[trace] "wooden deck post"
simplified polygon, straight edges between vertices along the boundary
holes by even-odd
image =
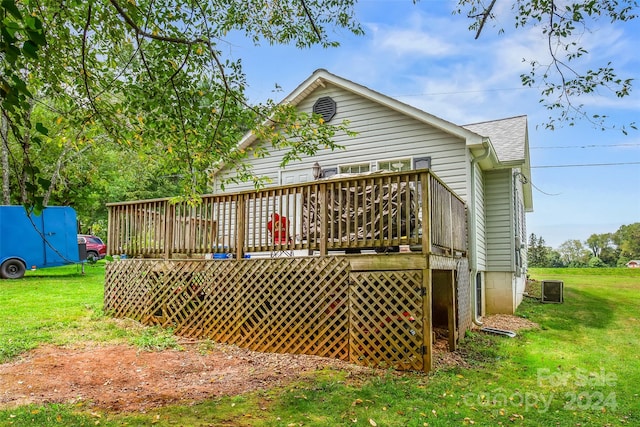
[[[433,341],[432,316],[432,294],[433,290],[432,283],[432,272],[430,268],[423,269],[423,303],[422,307],[423,317],[423,370],[426,374],[431,371],[433,367],[432,354]]]
[[[449,296],[448,326],[449,334],[449,351],[455,351],[457,345],[458,331],[456,319],[457,308],[456,299],[456,293],[455,270],[450,270],[450,277]],[[454,239],[454,225],[455,223],[453,213],[453,195],[449,193],[449,199],[450,237],[451,257],[455,259],[456,249],[456,243]]]
[[[327,192],[327,184],[319,184],[318,199],[319,210],[320,228],[320,256],[326,256],[328,252],[327,247],[328,233],[327,229],[328,225],[327,223],[328,221]]]
[[[116,241],[114,230],[114,226],[116,222],[114,212],[116,208],[112,206],[107,206],[108,215],[107,230],[107,255],[114,255],[113,249],[113,245]]]
[[[426,174],[422,174],[420,180],[421,190],[421,200],[420,198],[422,218],[421,216],[422,232],[422,239],[421,244],[423,253],[428,256],[431,252],[431,218],[430,214],[431,208],[429,201],[430,201],[430,175]]]
[[[456,318],[456,297],[455,274],[455,270],[451,270],[449,273],[450,282],[448,288],[447,296],[448,300],[448,330],[449,332],[448,337],[448,341],[449,351],[452,352],[456,350],[457,342],[457,331],[458,333]]]
[[[171,204],[168,200],[164,201],[165,223],[164,254],[165,259],[171,259],[173,250],[174,243],[174,239],[173,232],[174,234],[175,211],[175,205]]]
[[[241,196],[237,199],[236,214],[236,242],[235,255],[236,259],[242,259],[244,256],[244,246],[245,238],[246,220],[245,197]]]
[[[420,180],[421,190],[421,200],[420,198],[422,217],[421,216],[422,232],[422,248],[423,254],[427,259],[427,265],[423,272],[423,339],[423,368],[424,372],[428,372],[432,370],[433,365],[432,358],[432,349],[433,345],[432,336],[433,332],[432,325],[432,294],[433,290],[432,281],[432,273],[429,261],[429,257],[431,253],[431,244],[432,240],[431,233],[431,218],[430,214],[431,208],[429,203],[431,190],[430,187],[430,174],[422,174]]]

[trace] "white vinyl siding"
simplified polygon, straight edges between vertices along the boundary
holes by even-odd
[[[514,272],[514,261],[513,200],[513,191],[511,169],[487,172],[484,177],[485,191],[486,240],[487,254],[487,268],[491,271]]]
[[[519,276],[525,272],[528,264],[527,260],[528,250],[526,243],[527,243],[527,239],[526,220],[525,213],[522,176],[518,170],[514,176],[514,187],[516,190],[514,197],[514,213],[515,235],[519,237],[520,248],[516,247],[515,249],[518,253],[519,257],[519,263],[516,262],[516,275]]]
[[[476,231],[475,235],[476,241],[476,258],[478,270],[482,271],[486,270],[486,252],[487,248],[486,237],[486,216],[485,207],[484,184],[484,177],[480,167],[476,164],[474,168],[475,169],[470,172],[475,174],[474,180],[475,188],[475,201],[476,223]]]
[[[297,107],[301,110],[310,112],[315,101],[322,96],[330,96],[337,103],[337,113],[330,123],[334,124],[349,120],[349,129],[358,133],[354,138],[341,134],[335,135],[335,142],[346,149],[333,151],[322,148],[316,155],[290,165],[289,168],[311,168],[316,161],[324,168],[336,168],[341,164],[376,163],[395,158],[431,157],[431,170],[465,201],[468,195],[467,184],[467,149],[463,140],[389,108],[348,91],[327,84],[325,88],[319,88],[312,93]],[[279,183],[279,166],[284,150],[273,150],[271,155],[263,158],[249,157],[248,161],[253,165],[253,170],[256,175],[269,177],[274,185]],[[226,191],[252,189],[251,183],[237,185],[226,185]]]

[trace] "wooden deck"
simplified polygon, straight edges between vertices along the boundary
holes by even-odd
[[[202,196],[201,203],[195,205],[185,202],[172,203],[170,198],[109,204],[108,251],[110,255],[125,254],[129,257],[145,257],[170,259],[176,257],[200,257],[215,253],[228,253],[239,259],[252,252],[303,251],[323,256],[332,251],[346,251],[351,253],[366,249],[384,252],[407,246],[418,252],[464,256],[467,250],[466,205],[428,170],[397,173],[382,173],[356,177],[317,181],[305,184],[267,188],[255,191]],[[287,218],[287,238],[279,242],[270,235],[267,225],[273,213]]]
[[[125,254],[127,259],[108,263],[105,284],[105,312],[171,328],[177,334],[226,342],[260,351],[302,353],[334,357],[360,364],[428,371],[432,368],[433,327],[446,331],[450,351],[470,325],[470,289],[467,255],[466,209],[464,203],[428,170],[333,179],[253,191],[204,196],[200,204],[175,203],[162,199],[109,204],[109,254]],[[281,235],[274,237],[273,213],[288,218]],[[259,252],[263,257],[245,257]]]

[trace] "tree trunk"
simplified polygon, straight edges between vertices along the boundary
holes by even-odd
[[[3,111],[0,117],[0,141],[1,145],[0,152],[2,168],[2,200],[4,205],[11,205],[9,161],[8,134],[8,126],[7,119]]]

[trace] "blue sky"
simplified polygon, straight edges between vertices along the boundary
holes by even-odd
[[[497,2],[500,24],[506,33],[499,35],[496,28],[489,26],[478,41],[468,29],[469,22],[464,16],[450,14],[456,3],[443,0],[419,1],[415,6],[411,0],[365,0],[358,3],[355,14],[367,33],[363,36],[354,36],[343,30],[333,31],[332,36],[342,44],[339,48],[299,50],[292,46],[255,46],[239,37],[223,47],[225,53],[242,60],[247,74],[248,94],[252,102],[262,102],[269,98],[279,101],[293,90],[315,70],[322,68],[459,125],[520,115],[528,115],[534,206],[534,212],[527,215],[528,233],[543,237],[548,245],[555,248],[569,239],[585,240],[593,233],[615,232],[621,225],[640,222],[640,132],[631,130],[625,137],[619,130],[600,131],[584,120],[554,131],[545,130],[543,125],[550,115],[541,103],[538,89],[521,87],[520,75],[529,71],[527,60],[548,61],[545,40],[536,29],[514,29],[509,2]],[[621,78],[639,78],[640,58],[636,50],[640,41],[640,21],[611,25],[606,19],[590,24],[579,40],[590,53],[583,66],[604,66],[610,60]],[[604,91],[580,100],[591,113],[611,116],[610,123],[618,125],[635,121],[640,125],[640,80],[630,96],[620,100]],[[276,84],[283,88],[281,92],[273,92]]]

